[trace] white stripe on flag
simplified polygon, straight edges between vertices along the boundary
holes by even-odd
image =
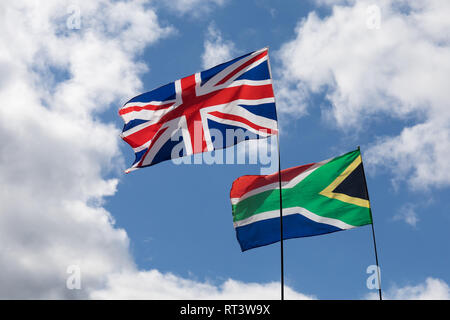
[[[341,229],[351,229],[357,227],[346,223],[340,220],[326,217],[323,217],[311,212],[305,208],[299,207],[292,207],[290,208],[283,208],[283,216],[286,216],[294,214],[298,214],[302,215],[311,220],[316,222],[331,225]],[[240,227],[256,222],[273,218],[277,218],[280,217],[280,210],[274,210],[253,215],[243,220],[238,221],[234,222],[234,228]]]

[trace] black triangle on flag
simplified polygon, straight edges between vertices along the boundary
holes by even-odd
[[[358,198],[366,200],[369,200],[365,185],[364,175],[362,165],[361,162],[339,185],[331,192],[338,193],[347,195],[351,197]]]

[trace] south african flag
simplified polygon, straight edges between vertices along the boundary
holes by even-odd
[[[361,158],[360,149],[353,151],[332,159],[291,168],[281,171],[283,216],[283,239],[314,236],[353,228],[373,223]],[[230,193],[234,225],[242,251],[280,241],[280,214],[278,173],[270,175],[246,175],[235,180]]]

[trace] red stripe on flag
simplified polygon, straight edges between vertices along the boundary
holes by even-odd
[[[139,147],[140,146],[144,144],[150,140],[154,138],[155,135],[158,131],[162,125],[163,124],[157,123],[152,125],[151,125],[140,130],[134,133],[127,136],[122,137],[124,141],[126,141],[133,148]]]
[[[244,85],[233,87],[225,88],[219,91],[211,93],[207,95],[198,97],[201,99],[204,99],[203,106],[212,106],[222,104],[230,103],[235,100],[241,99],[246,100],[255,100],[267,98],[273,98],[274,96],[272,85],[268,84],[269,85],[254,86]]]
[[[245,85],[234,87],[225,88],[221,90],[212,92],[201,96],[189,96],[189,99],[185,99],[183,95],[183,103],[179,106],[164,115],[159,121],[164,122],[180,117],[189,113],[197,112],[199,110],[203,108],[223,104],[227,104],[239,99],[250,100],[255,100],[274,97],[273,89],[271,84],[267,84],[269,85],[254,86]]]
[[[251,190],[255,189],[271,184],[278,182],[278,172],[270,175],[250,175],[242,176],[237,179],[233,182],[232,187],[230,193],[230,198],[239,198]],[[316,163],[312,163],[305,165],[299,166],[287,169],[281,171],[281,180],[284,182],[289,181],[293,179],[300,174],[308,169]]]
[[[183,101],[190,96],[195,95],[195,85],[196,83],[195,78],[195,74],[194,74],[181,79],[180,78],[182,93],[182,97]]]
[[[259,126],[250,121],[243,117],[235,115],[230,114],[226,114],[218,111],[215,111],[208,113],[219,118],[224,119],[236,121],[246,124],[256,130],[260,131],[264,131],[267,133],[272,134],[276,134],[278,130],[273,130],[269,128]]]
[[[124,108],[119,110],[119,115],[121,115],[129,113],[134,111],[149,110],[154,110],[152,111],[166,109],[172,106],[175,103],[170,103],[168,104],[158,105],[154,105],[150,104],[142,106],[128,106]]]
[[[190,136],[193,153],[199,153],[207,151],[206,141],[204,137],[204,133],[202,120],[199,112],[195,112],[187,115],[187,123],[188,129]]]

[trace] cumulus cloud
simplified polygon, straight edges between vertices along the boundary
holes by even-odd
[[[83,297],[83,293],[66,290],[67,266],[77,264],[83,272],[83,284],[86,288],[100,286],[109,272],[135,268],[128,251],[128,238],[125,231],[114,227],[114,220],[102,206],[103,197],[114,195],[118,179],[105,178],[105,174],[120,163],[118,144],[118,130],[113,126],[96,119],[95,115],[107,109],[111,104],[138,91],[142,85],[139,79],[141,67],[135,60],[136,54],[146,46],[169,34],[171,29],[160,25],[154,11],[144,7],[142,1],[116,2],[103,1],[85,2],[75,5],[68,1],[13,1],[0,4],[1,45],[0,60],[0,93],[0,135],[2,139],[0,146],[0,240],[2,244],[0,251],[0,262],[2,269],[0,276],[0,298],[64,298]]]
[[[297,25],[295,38],[282,46],[277,55],[282,62],[281,80],[285,91],[281,96],[296,97],[293,101],[280,99],[280,111],[300,116],[306,114],[311,95],[324,93],[332,107],[324,112],[337,127],[343,129],[360,129],[371,124],[373,120],[382,116],[405,121],[405,128],[397,135],[385,135],[378,140],[375,146],[368,151],[366,157],[368,164],[387,166],[398,174],[397,179],[407,179],[411,188],[445,187],[450,185],[450,162],[445,160],[450,154],[450,92],[447,87],[450,71],[450,21],[446,18],[450,12],[450,3],[437,0],[421,1],[404,1],[383,0],[374,5],[372,1],[317,1],[322,5],[332,5],[330,15],[323,18],[312,12]]]
[[[417,285],[411,285],[403,287],[397,287],[395,286],[391,288],[386,292],[383,293],[383,299],[392,300],[450,300],[450,288],[446,282],[440,279],[430,277],[425,280],[425,282]],[[372,293],[366,298],[371,299],[378,299],[378,295],[376,293]]]
[[[416,211],[416,209],[414,205],[409,203],[401,207],[399,211],[393,218],[395,220],[401,220],[413,227],[417,227],[416,226],[419,220],[418,215]]]
[[[204,43],[204,50],[202,56],[202,67],[206,69],[227,61],[233,58],[233,56],[236,52],[235,46],[233,42],[231,41],[224,40],[221,33],[217,28],[213,22],[208,27]]]
[[[236,300],[245,299],[260,299],[275,300],[279,299],[279,293],[280,285],[277,281],[265,284],[251,283],[245,283],[230,279],[218,286],[208,283],[203,283],[181,278],[170,273],[164,274],[156,270],[133,273],[112,274],[108,277],[108,281],[105,288],[91,293],[91,297],[95,299],[208,299],[214,300],[227,299]],[[285,295],[287,299],[303,300],[312,299],[315,297],[295,292],[290,287],[285,287]]]

